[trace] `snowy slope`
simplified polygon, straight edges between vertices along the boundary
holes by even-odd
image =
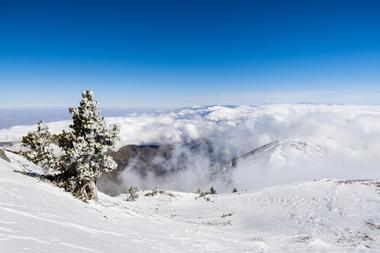
[[[197,194],[175,192],[149,197],[140,192],[140,198],[135,202],[125,202],[126,196],[111,197],[100,194],[99,201],[88,204],[82,203],[60,189],[29,176],[14,172],[25,169],[29,172],[39,172],[38,167],[32,166],[20,157],[7,153],[13,163],[0,160],[0,248],[2,253],[15,252],[272,252],[360,252],[380,252],[380,183],[376,181],[350,181],[326,180],[281,186],[233,194],[219,194],[210,196],[210,202],[202,198],[196,199]]]
[[[225,170],[234,169],[241,166],[254,166],[257,164],[270,168],[271,167],[276,167],[281,166],[287,163],[292,159],[303,158],[307,158],[316,159],[324,154],[324,149],[318,146],[313,146],[303,142],[292,140],[286,139],[281,140],[276,140],[260,147],[250,151],[238,157],[233,159],[225,164]]]

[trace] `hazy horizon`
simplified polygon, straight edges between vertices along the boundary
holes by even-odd
[[[35,124],[39,121],[50,122],[65,120],[70,120],[71,116],[67,107],[63,106],[59,106],[55,107],[0,107],[0,129],[10,128],[14,126],[29,125]],[[136,115],[166,113],[174,112],[188,108],[190,109],[204,107],[220,106],[234,108],[245,106],[253,107],[258,106],[275,105],[279,106],[284,105],[284,106],[291,105],[311,105],[344,106],[351,107],[349,106],[368,107],[380,107],[380,104],[355,104],[333,103],[301,103],[270,103],[238,105],[219,104],[199,105],[179,107],[157,108],[134,108],[100,107],[103,117],[125,117],[131,115]]]

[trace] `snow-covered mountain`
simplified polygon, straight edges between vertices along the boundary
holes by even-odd
[[[290,160],[299,157],[315,159],[321,156],[325,153],[323,148],[315,145],[313,146],[303,142],[292,140],[286,139],[281,140],[276,140],[260,147],[252,150],[240,156],[235,158],[228,162],[224,166],[225,170],[233,169],[238,167],[244,164],[249,164],[255,167],[255,163],[259,163],[268,167],[277,166],[285,164]]]
[[[199,198],[194,193],[172,192],[164,192],[153,197],[145,196],[145,192],[139,191],[140,198],[135,202],[127,202],[125,194],[114,198],[99,193],[99,200],[88,204],[81,202],[62,190],[39,180],[34,176],[41,170],[18,156],[6,151],[11,163],[0,158],[0,248],[2,253],[37,252],[132,252],[299,252],[380,252],[380,181],[372,180],[355,181],[323,180],[294,184],[236,193],[209,195],[210,200]]]

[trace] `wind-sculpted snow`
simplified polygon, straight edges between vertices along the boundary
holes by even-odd
[[[291,253],[300,252],[352,253],[356,252],[373,253],[380,251],[380,182],[375,180],[354,181],[350,180],[324,180],[286,185],[251,191],[241,191],[234,193],[207,195],[209,201],[193,193],[169,192],[161,192],[154,196],[149,196],[150,191],[138,191],[139,197],[136,202],[126,201],[126,194],[115,197],[99,194],[99,199],[88,204],[76,199],[70,194],[46,182],[40,181],[36,177],[42,170],[14,154],[6,153],[11,163],[0,158],[0,253],[37,252],[41,253],[88,252],[233,252]]]
[[[127,186],[134,185],[148,188],[158,186],[162,188],[192,191],[199,187],[208,187],[212,184],[216,184],[220,191],[230,191],[234,187],[251,189],[266,186],[325,178],[380,178],[380,154],[380,107],[371,106],[309,105],[265,105],[263,106],[244,106],[236,107],[216,106],[187,108],[167,113],[133,114],[124,117],[108,118],[108,122],[121,124],[121,139],[118,144],[118,148],[128,144],[161,144],[188,143],[193,140],[204,139],[211,142],[216,156],[222,158],[223,162],[229,161],[246,153],[277,140],[304,143],[312,149],[300,150],[283,142],[260,157],[255,157],[235,168],[226,182],[225,178],[216,178],[212,183],[209,179],[212,174],[209,157],[197,155],[187,161],[186,169],[159,179],[150,174],[143,178],[127,168],[122,179]],[[23,134],[35,127],[33,126],[20,126],[0,130],[0,142],[18,142]],[[55,132],[68,128],[69,121],[49,122],[50,129]],[[185,148],[181,150],[179,145],[178,155],[189,151]],[[179,160],[174,156],[173,163]],[[318,153],[311,150],[321,150]]]

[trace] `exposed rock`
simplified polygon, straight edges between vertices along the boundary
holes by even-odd
[[[199,139],[188,143],[159,144],[145,145],[127,145],[122,147],[117,151],[110,154],[118,165],[117,169],[102,176],[97,183],[100,190],[111,195],[121,194],[119,186],[121,183],[118,177],[126,168],[135,172],[142,177],[146,177],[148,174],[152,174],[158,177],[163,177],[171,173],[187,169],[191,161],[195,157],[207,159],[210,163],[211,166],[215,166],[221,160],[217,158],[211,143],[207,140],[203,139]]]
[[[1,158],[9,162],[10,162],[10,160],[6,155],[4,151],[5,150],[0,149],[0,158]]]

